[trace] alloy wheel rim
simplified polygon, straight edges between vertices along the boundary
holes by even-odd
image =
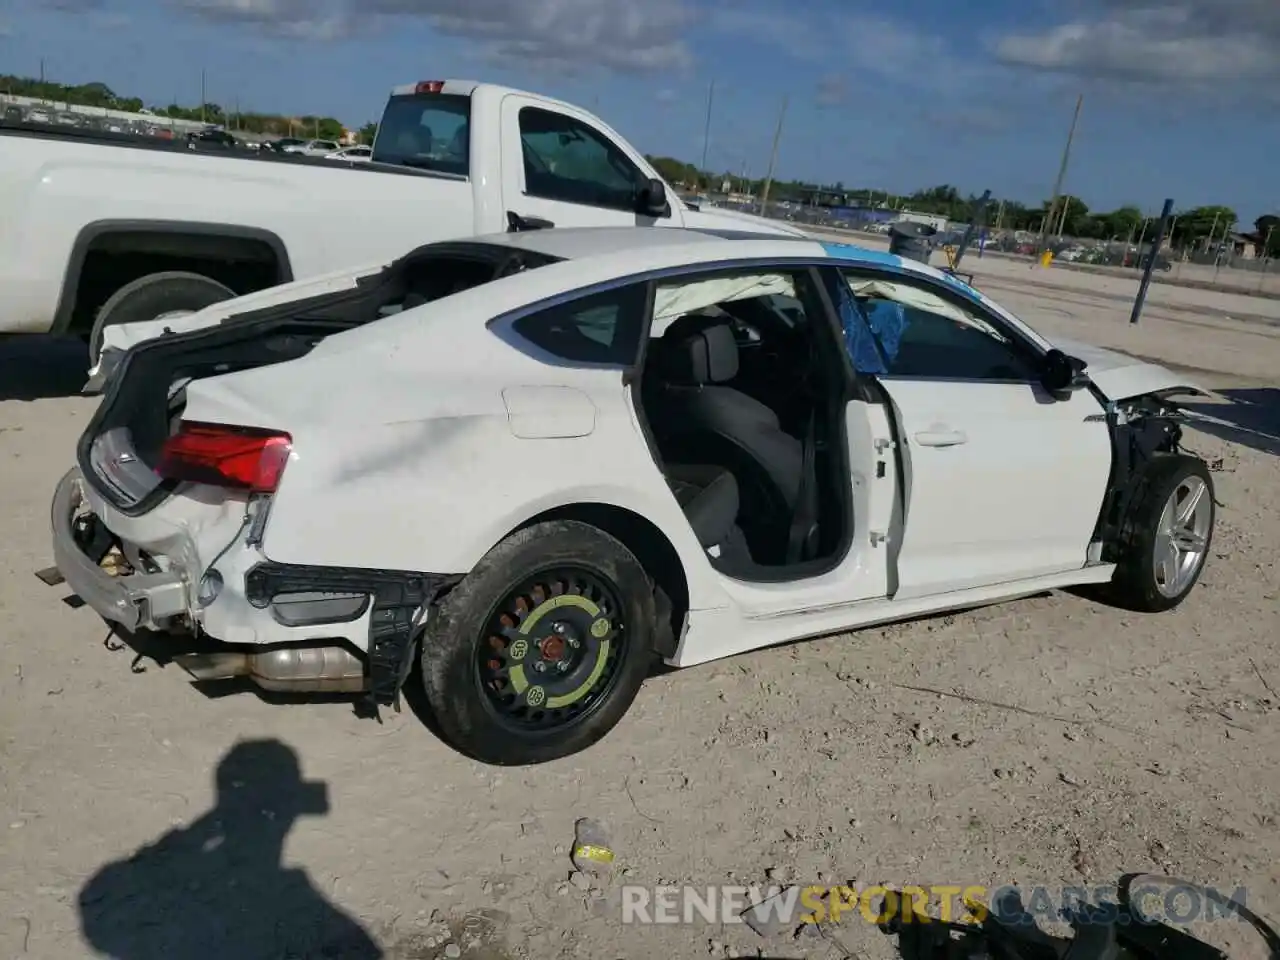
[[[1196,577],[1206,557],[1210,532],[1212,499],[1204,479],[1189,475],[1177,485],[1166,502],[1159,519],[1154,544],[1154,566],[1156,587],[1163,596],[1172,598],[1181,595]]]

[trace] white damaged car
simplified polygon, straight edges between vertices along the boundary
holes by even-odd
[[[1202,391],[1170,371],[1107,351],[1047,340],[973,288],[918,262],[840,244],[713,231],[596,228],[532,231],[427,245],[386,266],[278,287],[180,318],[123,353],[52,505],[53,545],[59,575],[94,611],[123,628],[197,632],[218,646],[180,659],[198,679],[247,676],[270,690],[358,692],[372,710],[392,703],[417,662],[440,727],[457,748],[485,762],[520,765],[568,755],[598,740],[623,717],[656,657],[684,667],[783,642],[1077,585],[1094,585],[1116,603],[1147,612],[1172,609],[1192,591],[1211,547],[1215,492],[1204,462],[1179,450],[1180,414],[1169,397]]]

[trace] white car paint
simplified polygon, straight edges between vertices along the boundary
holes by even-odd
[[[1116,351],[1087,344],[1072,339],[1057,337],[1054,342],[1063,351],[1087,362],[1090,379],[1106,394],[1113,399],[1117,399],[1169,391],[1170,395],[1185,394],[1210,395],[1210,390],[1182,376],[1175,377],[1177,384],[1170,384],[1170,373],[1166,368]]]
[[[622,366],[546,360],[511,328],[511,312],[601,284],[663,271],[694,272],[731,261],[806,261],[888,271],[953,287],[956,280],[914,261],[814,241],[607,229],[542,231],[484,237],[482,242],[569,258],[494,281],[326,338],[301,359],[200,379],[186,385],[185,420],[286,430],[293,449],[259,537],[252,538],[245,494],[204,485],[182,486],[149,511],[133,517],[112,505],[98,486],[76,479],[90,508],[117,536],[181,575],[188,618],[213,638],[244,644],[292,643],[342,635],[359,650],[368,647],[369,615],[341,626],[286,626],[246,600],[245,573],[260,563],[467,575],[509,533],[545,511],[576,504],[606,504],[647,519],[673,546],[688,586],[687,628],[669,662],[682,667],[790,640],[1074,585],[1107,582],[1115,567],[1094,557],[1092,539],[1113,461],[1104,401],[1083,388],[1056,402],[1026,384],[878,378],[891,404],[850,401],[845,412],[853,507],[853,546],[830,571],[800,579],[765,582],[729,578],[714,569],[651,456]],[[357,271],[279,288],[210,308],[180,321],[191,330],[269,304],[353,285]],[[1117,360],[1107,398],[1122,401],[1136,384],[1146,391],[1186,387],[1180,375],[1146,364],[1127,382]],[[194,587],[215,564],[225,587],[212,603],[198,603]],[[98,613],[121,616],[100,601]]]
[[[77,301],[81,252],[103,231],[115,230],[246,234],[271,240],[286,254],[294,278],[303,280],[370,262],[387,262],[426,242],[505,231],[508,212],[546,219],[559,226],[725,227],[773,235],[800,235],[785,225],[726,211],[698,211],[688,208],[668,185],[669,216],[651,218],[632,211],[526,196],[517,114],[522,107],[572,118],[613,146],[640,178],[661,179],[642,154],[603,121],[577,106],[533,93],[466,81],[447,81],[440,94],[470,98],[469,176],[455,176],[382,163],[287,163],[250,151],[218,154],[110,143],[0,130],[0,197],[6,218],[0,237],[0,333],[64,331]],[[414,95],[412,85],[394,95]],[[135,277],[122,274],[121,287]],[[199,260],[187,268],[200,273]]]

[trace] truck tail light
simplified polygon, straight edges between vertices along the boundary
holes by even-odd
[[[416,84],[415,89],[415,93],[438,94],[442,92],[445,82],[438,80],[433,81],[422,81]]]
[[[276,491],[292,448],[290,435],[279,431],[220,424],[182,421],[177,432],[164,442],[155,472],[165,479],[247,490],[257,493],[268,493]]]

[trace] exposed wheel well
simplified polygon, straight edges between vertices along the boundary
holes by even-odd
[[[88,335],[98,311],[117,289],[145,275],[171,271],[196,272],[219,282],[241,295],[273,286],[293,278],[284,246],[272,235],[253,232],[220,232],[196,228],[188,230],[136,227],[94,231],[80,241],[72,255],[54,327],[59,332]]]
[[[1113,466],[1102,508],[1092,539],[1103,544],[1101,558],[1102,562],[1116,562],[1124,553],[1127,522],[1137,494],[1151,466],[1159,457],[1180,452],[1182,413],[1174,403],[1156,396],[1143,396],[1118,404],[1106,414],[1113,439]]]
[[[656,652],[665,657],[673,656],[683,629],[685,617],[689,608],[689,594],[686,576],[677,551],[660,529],[647,519],[627,509],[607,504],[578,503],[555,508],[530,518],[517,529],[552,520],[574,520],[592,525],[614,537],[630,550],[640,562],[656,586],[659,617],[669,619],[670,630],[659,629],[655,641]]]

